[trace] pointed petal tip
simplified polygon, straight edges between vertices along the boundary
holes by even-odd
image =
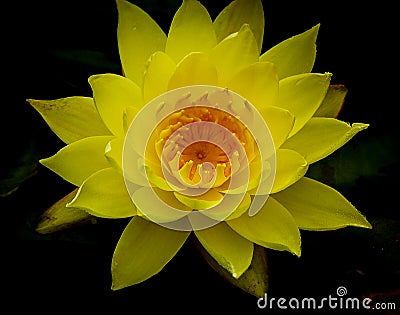
[[[361,228],[372,229],[373,227],[371,223],[367,220],[365,216],[360,213],[360,216],[363,217],[359,220],[360,221],[354,224],[352,224],[352,226]]]
[[[38,102],[38,100],[32,99],[26,99],[25,101],[31,105],[31,106],[35,107],[35,104],[39,103]]]
[[[290,247],[286,245],[281,245],[283,246],[279,249],[278,250],[282,251],[287,252],[299,258],[301,257],[301,239],[299,243],[296,247]],[[273,250],[275,250],[274,248]]]
[[[25,101],[42,115],[41,110],[45,107],[42,100],[34,99],[26,99]]]
[[[118,12],[120,10],[121,6],[127,3],[131,5],[135,5],[134,4],[129,2],[125,0],[114,0],[116,4]]]
[[[354,128],[356,128],[360,130],[360,131],[363,130],[367,129],[370,125],[371,124],[359,123],[353,123],[352,126]]]
[[[287,248],[287,252],[288,251],[294,255],[299,258],[301,257],[301,238],[300,238],[298,243],[296,247],[291,248]]]
[[[310,32],[315,33],[315,38],[316,36],[317,35],[321,25],[319,22],[318,24],[314,25],[310,30]]]
[[[38,162],[42,165],[46,167],[47,167],[48,163],[48,161],[52,158],[50,157],[46,158],[42,158],[41,160],[40,158]]]
[[[349,223],[341,225],[336,226],[335,228],[327,229],[315,229],[315,231],[322,231],[333,230],[337,230],[350,227],[358,228],[373,229],[373,227],[370,222],[368,222],[366,218],[363,215],[363,218],[357,222]],[[314,230],[312,229],[307,229],[312,231]]]
[[[125,288],[125,286],[123,286],[115,282],[114,281],[113,279],[111,286],[111,290],[113,291],[117,291],[121,289]],[[119,1],[121,0],[116,0]]]
[[[372,229],[373,227],[371,223],[367,221],[366,220],[366,225],[365,226],[361,226],[368,229]]]
[[[303,33],[301,34],[305,35],[307,34],[311,40],[315,43],[318,36],[319,31],[320,27],[320,23],[317,23],[317,24],[313,26],[309,29],[307,30]],[[293,37],[295,37],[294,35]]]
[[[227,37],[234,35],[235,34],[241,35],[246,33],[250,33],[253,38],[256,44],[257,42],[254,33],[249,23],[244,23],[240,28],[238,32],[237,33],[233,33]]]

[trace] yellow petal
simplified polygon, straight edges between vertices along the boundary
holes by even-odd
[[[257,155],[257,157],[250,163],[249,167],[250,173],[247,189],[249,191],[251,191],[256,188],[260,184],[262,173],[262,167],[263,167],[261,159],[259,155]]]
[[[181,6],[176,13],[171,24],[166,44],[165,52],[177,63],[186,55],[192,52],[207,52],[216,45],[216,36],[211,19],[206,9],[199,1],[193,0],[184,0]]]
[[[295,121],[294,126],[289,136],[291,136],[298,132],[314,114],[324,99],[330,82],[331,74],[329,73],[322,74],[314,73],[306,73],[292,76],[279,81],[279,96],[277,106],[286,109],[295,116]]]
[[[241,202],[238,207],[234,210],[234,212],[225,219],[228,220],[234,219],[239,217],[246,212],[249,208],[252,200],[250,194],[246,193],[243,198]]]
[[[106,125],[114,135],[124,136],[124,132],[123,119],[124,111],[127,106],[132,106],[138,108],[142,108],[142,100],[141,91],[137,85],[133,81],[121,76],[113,74],[102,74],[98,75],[94,75],[89,78],[89,82],[93,91],[93,95],[96,106],[103,120]]]
[[[112,261],[112,289],[117,290],[135,284],[139,283],[151,277],[161,271],[168,262],[172,259],[182,246],[191,232],[178,231],[162,227],[139,217],[134,217],[129,223],[125,229],[115,249]]]
[[[154,151],[154,142],[150,139],[156,134],[153,134],[148,142],[147,150],[145,149],[141,150],[142,144],[140,141],[146,141],[148,138],[148,134],[145,130],[143,133],[143,126],[156,126],[144,118],[146,123],[145,125],[138,123],[132,124],[125,139],[120,139],[115,145],[117,152],[116,154],[112,152],[112,143],[106,148],[111,150],[106,153],[107,158],[114,160],[119,160],[122,164],[118,167],[122,169],[122,172],[126,180],[140,186],[149,187],[154,185],[163,188],[161,189],[171,190],[171,189],[163,178],[163,174],[160,165],[160,161]],[[147,118],[151,119],[156,117],[153,115]]]
[[[191,209],[202,210],[211,208],[217,205],[222,201],[223,197],[223,195],[214,189],[210,189],[210,190],[203,194],[204,195],[196,196],[188,196],[181,194],[177,192],[174,192],[175,197],[182,203]]]
[[[185,86],[192,85],[217,85],[218,81],[217,71],[215,67],[210,61],[208,55],[201,53],[191,53],[184,58],[177,66],[174,73],[170,79],[168,86],[168,90],[170,90]]]
[[[236,218],[240,216],[248,210],[251,204],[252,199],[249,193],[243,192],[244,193],[232,194],[233,193],[223,195],[221,201],[216,204],[217,205],[212,204],[212,207],[199,211],[200,214],[207,217],[213,219],[209,222],[220,222]],[[193,229],[198,229],[199,225],[191,219]],[[202,225],[202,219],[199,219],[199,221]]]
[[[335,118],[338,116],[343,104],[348,91],[344,85],[337,84],[335,85],[330,85],[328,89],[327,93],[322,103],[313,116],[318,117],[328,117]]]
[[[173,188],[171,188],[169,183],[164,179],[161,167],[154,167],[144,166],[145,168],[146,173],[146,177],[151,184],[165,191],[173,191]]]
[[[247,270],[251,263],[253,254],[253,243],[250,241],[244,238],[231,229],[225,222],[222,222],[206,229],[200,230],[195,230],[195,234],[197,238],[210,255],[225,269],[235,278],[238,278]]]
[[[264,33],[264,27],[265,23],[264,18],[264,13],[262,3],[260,0],[237,0],[232,2],[225,8],[224,8],[214,21],[214,26],[217,36],[218,41],[220,41],[231,34],[239,31],[243,24],[249,24],[258,45],[258,51],[261,52]]]
[[[260,112],[266,123],[270,132],[276,148],[279,148],[285,141],[288,137],[294,125],[295,118],[290,112],[284,109],[278,107],[272,106],[261,108]]]
[[[176,67],[174,62],[168,55],[163,52],[156,52],[151,56],[144,75],[143,88],[143,94],[144,104],[146,104],[154,98],[162,94],[167,91],[168,83]]]
[[[271,193],[275,193],[284,189],[288,187],[303,177],[308,169],[308,165],[306,160],[298,153],[292,150],[284,149],[279,149],[276,153],[276,171],[275,178],[272,189]]]
[[[118,140],[115,144],[116,154],[113,153],[113,142],[110,143],[110,153],[107,149],[107,157],[115,160],[122,161],[121,167],[125,178],[129,181],[141,186],[149,187],[150,183],[147,177],[146,172],[146,168],[148,164],[151,167],[149,168],[156,167],[160,168],[159,165],[154,165],[150,162],[146,160],[146,163],[143,156],[139,154],[136,150],[138,147],[131,140],[135,137],[135,133],[130,133],[130,139]],[[122,147],[122,152],[119,151],[121,147]],[[141,137],[136,136],[137,139]]]
[[[124,218],[136,215],[136,208],[131,199],[126,188],[123,177],[116,171],[112,168],[108,168],[99,171],[87,178],[79,189],[75,197],[71,202],[67,204],[67,207],[71,207],[83,209],[93,216],[108,218]]]
[[[285,190],[273,195],[274,198],[287,208],[294,218],[299,228],[309,230],[331,230],[351,226],[371,228],[370,224],[360,212],[342,195],[334,189],[324,184],[309,178],[304,177],[293,185]]]
[[[113,138],[110,136],[96,136],[79,140],[68,145],[63,148],[54,155],[48,158],[40,160],[40,163],[48,168],[69,182],[79,187],[84,181],[87,178],[94,173],[102,169],[110,167],[110,165],[104,155],[106,144]]]
[[[212,49],[210,53],[210,59],[214,64],[217,70],[219,82],[223,87],[238,71],[258,61],[259,55],[257,43],[252,32],[247,24],[244,24],[240,30],[240,31],[225,39]]]
[[[260,61],[265,61],[274,63],[277,69],[278,76],[281,79],[298,74],[310,72],[313,67],[316,55],[316,44],[315,44],[320,24],[318,24],[305,32],[287,39],[273,47],[260,56]]]
[[[278,89],[279,83],[277,74],[274,66],[272,63],[264,62],[257,62],[243,69],[237,73],[227,85],[228,88],[239,94],[250,102],[258,109],[275,105],[278,95]]]
[[[110,165],[121,174],[122,174],[122,155],[124,142],[122,138],[114,138],[108,142],[105,148],[105,156],[107,159]]]
[[[48,234],[72,228],[80,226],[88,223],[95,224],[97,223],[97,219],[85,211],[81,209],[69,207],[67,208],[66,206],[75,196],[79,188],[75,188],[74,190],[56,202],[44,212],[40,215],[35,231],[41,234]]]
[[[36,109],[46,122],[54,133],[64,142],[68,144],[86,137],[105,135],[112,135],[103,122],[97,111],[92,98],[77,96],[70,97],[52,100],[40,100],[28,99],[27,101]]]
[[[139,108],[132,106],[128,106],[124,109],[123,116],[123,125],[124,133],[126,134],[133,120],[140,110]]]
[[[255,192],[261,181],[263,181],[263,189],[260,190],[260,193],[264,194],[269,193],[269,189],[271,188],[271,184],[266,185],[266,181],[270,178],[271,172],[271,166],[269,161],[262,161],[260,156],[258,152],[256,156],[249,164],[249,175],[246,181],[247,175],[245,175],[247,171],[243,172],[243,177],[239,174],[235,175],[241,177],[237,184],[232,185],[231,181],[226,182],[216,189],[222,193],[227,194],[241,194],[247,191],[251,192],[251,194],[255,194]],[[275,151],[272,152],[275,154]]]
[[[138,214],[154,222],[159,223],[173,222],[182,218],[189,214],[192,209],[179,202],[172,192],[168,192],[157,188],[144,187],[137,190],[132,194],[132,198],[138,210]]]
[[[119,52],[122,65],[125,75],[139,86],[142,86],[142,78],[146,63],[151,55],[155,52],[164,50],[166,41],[166,36],[162,30],[150,16],[140,8],[133,4],[123,0],[117,0],[118,16],[118,22],[117,35]]]
[[[309,164],[313,163],[327,156],[336,150],[341,147],[360,131],[365,129],[370,125],[359,123],[355,123],[351,125],[339,120],[332,118],[315,117],[310,119],[308,123],[296,134],[285,142],[282,147],[283,148],[294,150],[301,154],[306,159]]]
[[[245,238],[259,245],[276,250],[284,250],[289,251],[298,256],[300,256],[300,234],[295,221],[289,212],[282,205],[272,198],[269,197],[263,207],[253,217],[245,214],[236,219],[227,221],[226,222],[232,229]]]

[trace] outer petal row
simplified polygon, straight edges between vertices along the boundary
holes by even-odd
[[[64,142],[68,144],[81,139],[92,136],[111,135],[110,131],[106,127],[97,111],[92,98],[87,97],[73,96],[75,97],[70,97],[53,100],[37,100],[29,99],[27,100],[40,114],[55,134]]]
[[[211,19],[205,7],[199,2],[195,0],[184,0],[183,3],[176,13],[171,24],[166,44],[165,51],[177,64],[183,57],[192,52],[208,52],[211,48],[215,46],[217,42],[215,33]]]
[[[274,176],[272,189],[270,184],[271,178],[268,178],[263,182],[258,183],[258,178],[256,177],[252,179],[249,193],[252,195],[264,195],[277,192],[282,190],[288,187],[297,181],[304,176],[308,169],[308,164],[304,157],[295,151],[287,149],[278,149],[276,152],[276,159],[275,174],[271,174],[270,176]],[[255,188],[252,188],[257,184],[259,185]]]
[[[169,81],[176,68],[175,62],[165,53],[160,51],[153,54],[150,58],[147,65],[144,75],[143,88],[142,88],[144,104],[146,104],[154,98],[158,96],[167,91]]]
[[[226,38],[213,48],[210,53],[210,58],[217,70],[219,82],[221,85],[225,85],[237,72],[254,63],[258,62],[259,54],[256,40],[248,25],[246,24],[241,27],[239,31]]]
[[[168,90],[170,90],[185,86],[201,84],[202,85],[218,85],[218,76],[216,68],[210,60],[208,54],[201,52],[192,52],[183,58],[176,68],[169,81],[168,86]]]
[[[326,117],[337,118],[341,109],[348,91],[344,85],[339,84],[335,85],[330,85],[328,89],[327,93],[323,101],[320,106],[317,110],[314,115],[316,117]]]
[[[276,104],[278,96],[279,86],[279,82],[275,67],[272,63],[266,62],[257,62],[243,69],[236,74],[227,85],[227,87],[245,98],[258,109],[268,106],[272,106]]]
[[[131,199],[126,189],[123,177],[116,171],[112,168],[106,168],[95,173],[85,180],[79,189],[75,198],[66,206],[83,209],[90,214],[98,217],[111,218],[124,218],[136,215],[136,208]]]
[[[301,74],[288,77],[279,81],[279,96],[277,106],[285,109],[292,113],[295,117],[295,121],[294,126],[289,136],[292,136],[299,131],[314,114],[321,104],[325,97],[329,86],[331,75],[330,73],[321,74],[317,73],[308,73],[304,74]]]
[[[368,124],[356,123],[350,125],[342,121],[332,118],[315,117],[310,119],[308,123],[296,134],[285,142],[282,147],[283,148],[294,150],[300,153],[307,161],[310,164],[324,158],[342,146],[346,143],[359,132],[367,128]]]
[[[304,157],[295,151],[287,149],[279,149],[276,153],[276,172],[275,179],[273,184],[271,193],[275,193],[285,189],[297,181],[305,175],[308,169],[308,164]]]
[[[316,55],[316,47],[315,43],[319,28],[319,24],[305,32],[287,39],[273,47],[260,56],[260,61],[265,61],[274,63],[277,69],[278,75],[280,79],[299,74],[311,72],[313,67]]]
[[[234,278],[239,278],[247,269],[251,262],[253,254],[253,243],[245,238],[241,236],[231,229],[224,221],[214,226],[203,230],[195,231],[196,236],[200,242],[210,255],[224,268],[231,273]]]
[[[227,221],[227,224],[235,231],[247,239],[259,245],[277,250],[287,250],[300,257],[300,233],[296,224],[296,223],[290,213],[279,203],[271,197],[269,197],[264,205],[256,215],[250,216],[246,213],[239,218]]]
[[[294,218],[299,228],[309,230],[329,230],[341,228],[348,226],[354,226],[367,228],[371,228],[370,224],[345,197],[334,189],[324,184],[310,178],[304,177],[288,188],[272,196],[288,209]]]
[[[125,229],[115,249],[112,262],[112,289],[117,290],[143,281],[158,273],[176,254],[189,236],[190,232],[177,231],[163,227],[136,216],[129,223]]]
[[[132,195],[132,199],[138,210],[138,215],[145,217],[152,221],[160,223],[170,222],[178,220],[186,216],[192,209],[179,202],[172,192],[165,191],[154,187],[142,187],[134,192]]]
[[[94,75],[89,78],[89,82],[92,88],[95,104],[99,113],[107,127],[111,130],[114,135],[121,136],[125,135],[123,120],[125,109],[130,106],[140,109],[142,106],[142,98],[141,91],[137,85],[132,81],[125,77],[113,74],[101,74],[99,75]]]
[[[40,163],[74,185],[79,186],[92,174],[102,169],[110,167],[110,165],[104,155],[106,144],[113,138],[110,136],[97,136],[93,137],[85,138],[70,144],[60,150],[54,155],[48,158],[40,160]]]
[[[142,78],[145,65],[150,56],[156,51],[164,51],[166,40],[166,36],[162,30],[158,25],[148,14],[138,7],[124,0],[117,0],[118,15],[118,23],[117,34],[119,50],[122,65],[125,75],[139,86],[142,86]]]
[[[231,2],[228,6],[223,9],[214,21],[214,26],[217,36],[219,42],[231,34],[239,31],[243,24],[248,24],[255,37],[258,47],[259,53],[262,49],[262,45],[264,33],[264,27],[265,23],[264,18],[264,13],[262,4],[260,0],[237,0]]]
[[[259,110],[259,111],[263,118],[271,134],[274,144],[275,148],[277,149],[285,142],[289,135],[294,125],[295,117],[287,110],[277,107],[273,106],[269,106]]]

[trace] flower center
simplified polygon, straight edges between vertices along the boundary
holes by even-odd
[[[179,154],[179,162],[178,166],[179,170],[185,169],[185,173],[191,181],[197,181],[199,177],[199,171],[210,168],[204,166],[208,163],[218,170],[222,171],[225,179],[229,178],[232,172],[231,159],[233,155],[240,155],[245,155],[243,150],[240,146],[246,149],[252,147],[247,145],[249,138],[246,134],[247,128],[236,118],[227,112],[218,109],[205,106],[191,106],[173,113],[164,119],[159,125],[157,130],[158,136],[158,140],[156,143],[156,150],[159,154],[161,160],[162,156],[169,162],[174,160]],[[207,179],[211,180],[211,176],[207,175]],[[236,168],[240,167],[236,164]]]
[[[196,164],[200,164],[204,162],[209,162],[215,165],[215,166],[219,163],[227,163],[229,162],[228,158],[222,149],[220,149],[217,145],[203,141],[199,141],[199,142],[191,144],[183,150],[181,157],[181,161],[180,168],[184,165],[183,164],[191,160]]]
[[[171,90],[155,98],[140,110],[128,128],[123,147],[123,165],[124,177],[129,193],[135,195],[135,189],[141,189],[159,205],[155,208],[137,207],[148,218],[167,227],[178,230],[196,230],[211,226],[227,218],[243,204],[244,198],[250,199],[247,193],[253,194],[250,209],[253,215],[258,211],[268,197],[270,179],[274,176],[274,155],[272,138],[263,118],[249,102],[237,93],[216,86],[194,85]]]

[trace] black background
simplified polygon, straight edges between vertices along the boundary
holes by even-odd
[[[348,229],[328,232],[302,232],[303,251],[300,259],[286,253],[269,252],[270,280],[270,295],[276,297],[333,296],[338,286],[346,286],[351,296],[369,296],[381,293],[389,302],[399,298],[387,296],[400,288],[399,259],[400,235],[397,195],[399,168],[397,156],[398,142],[398,120],[396,111],[398,107],[398,27],[394,15],[394,6],[388,1],[354,4],[347,1],[269,1],[263,1],[266,22],[264,50],[321,22],[317,45],[317,58],[313,72],[333,72],[332,83],[345,84],[349,90],[344,107],[339,118],[345,121],[370,123],[370,127],[352,140],[355,144],[363,142],[388,140],[389,144],[370,151],[370,156],[391,156],[383,170],[378,177],[364,178],[352,188],[342,192],[374,225],[374,230]],[[59,313],[64,310],[89,311],[113,310],[117,312],[141,313],[155,311],[182,313],[198,311],[239,311],[252,314],[266,312],[256,308],[257,299],[226,282],[207,265],[190,240],[162,272],[144,283],[115,292],[110,289],[111,283],[110,264],[113,250],[126,221],[104,222],[51,235],[39,235],[34,231],[37,218],[43,211],[74,188],[38,164],[33,176],[24,181],[14,193],[1,198],[2,228],[5,232],[2,259],[6,266],[2,269],[3,287],[2,300],[16,309]],[[108,72],[120,73],[116,36],[117,13],[114,1],[77,0],[63,1],[37,1],[15,1],[3,6],[3,72],[1,104],[2,174],[23,163],[20,156],[28,156],[30,162],[52,155],[63,145],[31,107],[24,101],[28,98],[51,99],[77,95],[92,96],[86,79],[93,74]],[[155,19],[166,32],[180,1],[144,1],[135,1]],[[202,1],[214,18],[229,1],[208,1]],[[73,51],[97,51],[101,57],[87,60]]]

